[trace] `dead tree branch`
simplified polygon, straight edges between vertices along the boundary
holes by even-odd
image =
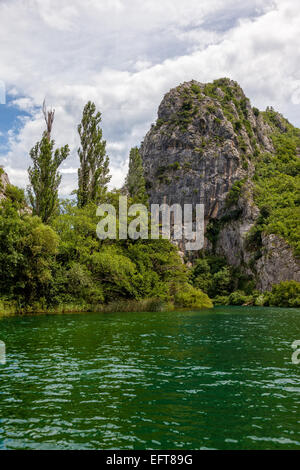
[[[45,119],[47,131],[47,135],[49,142],[51,138],[51,133],[54,120],[55,110],[56,109],[53,109],[47,110],[46,104],[46,100],[44,100],[43,105],[43,114]]]

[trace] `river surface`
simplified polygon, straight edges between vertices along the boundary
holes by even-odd
[[[300,366],[292,363],[292,343],[300,338],[300,310],[294,309],[219,307],[212,311],[192,312],[53,315],[0,318],[0,339],[6,343],[6,363],[0,366],[0,449],[240,449],[300,449]]]

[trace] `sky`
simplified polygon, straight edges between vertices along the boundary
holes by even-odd
[[[45,127],[41,109],[44,98],[49,106],[55,107],[55,119],[52,135],[58,147],[69,143],[71,154],[61,167],[63,178],[60,190],[61,197],[67,197],[76,186],[78,164],[77,150],[79,143],[77,129],[85,102],[92,100],[102,114],[103,137],[106,139],[112,177],[110,187],[122,187],[126,174],[130,147],[139,146],[152,123],[156,121],[158,107],[165,93],[179,84],[193,79],[204,83],[226,76],[239,82],[254,106],[263,110],[270,105],[283,114],[295,125],[300,126],[300,50],[299,43],[300,21],[300,2],[296,0],[165,0],[39,0],[0,0],[0,103],[3,103],[5,87],[6,104],[0,104],[0,164],[6,169],[13,184],[23,187],[27,185],[27,169],[30,164],[29,151],[41,137]]]

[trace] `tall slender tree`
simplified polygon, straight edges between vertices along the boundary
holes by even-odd
[[[29,200],[33,210],[33,214],[39,216],[45,224],[54,214],[58,206],[58,190],[61,180],[61,176],[58,171],[59,166],[68,156],[70,151],[68,145],[58,149],[54,150],[55,141],[51,139],[51,134],[54,117],[54,110],[47,111],[46,106],[44,101],[43,107],[43,111],[47,126],[47,130],[45,131],[41,140],[31,149],[30,154],[33,164],[28,170],[29,180],[30,183],[27,189]]]
[[[90,101],[84,107],[81,123],[78,125],[78,132],[80,137],[81,145],[78,151],[80,162],[80,167],[78,171],[78,189],[77,194],[79,207],[83,207],[89,202],[99,203],[107,190],[107,185],[111,178],[109,174],[109,159],[106,153],[106,141],[102,139],[102,129],[100,128],[101,118],[101,113],[96,111],[96,105]]]
[[[129,167],[127,176],[125,184],[128,192],[130,196],[135,201],[139,203],[147,204],[148,200],[148,197],[146,192],[144,175],[143,170],[142,159],[139,151],[137,147],[131,149],[129,159]]]

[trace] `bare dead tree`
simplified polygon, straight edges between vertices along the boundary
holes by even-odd
[[[53,109],[47,110],[46,104],[46,100],[44,100],[43,105],[43,114],[45,119],[47,130],[47,135],[49,142],[51,138],[51,133],[54,120],[55,110],[56,109]]]

